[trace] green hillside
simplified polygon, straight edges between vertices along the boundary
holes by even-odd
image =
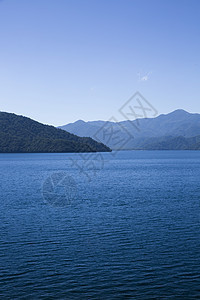
[[[31,119],[26,117],[20,116],[13,114],[4,112],[0,112],[0,153],[60,153],[87,152],[106,152],[111,151],[108,147],[102,144],[95,141],[91,138],[78,137],[63,130],[56,128],[52,126],[42,124]]]

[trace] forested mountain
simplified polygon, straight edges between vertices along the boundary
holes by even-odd
[[[42,124],[31,119],[26,117],[20,116],[13,114],[4,112],[0,112],[0,153],[23,153],[30,152],[28,153],[63,152],[102,152],[111,151],[108,147],[96,141],[89,137],[83,138],[54,127],[52,126]]]
[[[149,138],[138,140],[136,141],[134,149],[137,150],[200,150],[200,135],[198,136],[188,138],[181,136],[174,137],[170,136]]]
[[[177,138],[185,141],[183,145],[179,144],[178,148],[185,149],[185,147],[190,148],[189,142],[191,142],[191,140],[187,138],[196,137],[200,136],[200,114],[195,114],[189,113],[183,110],[177,110],[173,112],[165,115],[160,115],[155,118],[145,118],[132,121],[123,121],[118,123],[102,121],[97,121],[85,122],[81,120],[59,127],[61,128],[75,134],[79,133],[80,136],[88,136],[104,143],[112,149],[114,150],[121,149],[146,149],[147,145],[151,148],[155,147],[157,149],[159,142],[160,148],[164,148],[168,147],[164,143],[170,143],[172,149],[176,147]],[[108,136],[111,131],[118,133],[114,138],[106,139],[105,136]],[[124,140],[126,142],[121,146],[115,142],[116,140],[120,141]],[[164,142],[160,144],[161,140]],[[172,143],[176,143],[173,146]]]

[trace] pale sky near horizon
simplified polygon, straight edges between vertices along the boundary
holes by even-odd
[[[58,126],[81,119],[86,120],[107,120],[112,116],[116,116],[119,108],[137,91],[141,92],[146,99],[156,108],[159,114],[167,113],[179,108],[192,112],[200,112],[199,102],[200,98],[200,1],[196,0],[80,0],[36,0],[32,1],[22,0],[2,0],[0,5],[0,110],[27,116],[44,123]]]

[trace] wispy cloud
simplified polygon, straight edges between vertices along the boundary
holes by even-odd
[[[140,82],[144,82],[149,80],[151,74],[152,74],[151,70],[150,72],[144,73],[138,72],[137,76],[138,74],[138,81]]]
[[[95,86],[91,86],[93,87],[90,87],[90,93],[94,93],[96,91],[96,87]]]

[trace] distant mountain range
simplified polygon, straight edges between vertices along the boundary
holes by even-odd
[[[98,141],[100,141],[105,144],[113,150],[126,149],[154,150],[158,149],[162,150],[166,149],[171,150],[179,150],[183,149],[196,150],[200,150],[200,114],[192,114],[180,109],[165,115],[162,114],[155,118],[149,118],[139,119],[132,121],[123,121],[118,123],[102,121],[95,121],[85,122],[81,120],[60,127],[60,128],[83,137],[91,137]]]
[[[26,117],[20,116],[13,114],[4,112],[0,112],[0,153],[25,153],[27,152],[32,153],[36,152],[38,153],[61,152],[65,153],[70,152],[106,152],[111,151],[108,147],[96,141],[89,137],[83,138],[54,127],[42,124]]]

